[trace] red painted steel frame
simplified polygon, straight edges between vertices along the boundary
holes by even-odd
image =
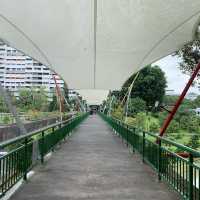
[[[159,136],[160,134],[161,138],[164,134],[170,123],[177,111],[185,96],[187,92],[192,84],[200,69],[200,62],[199,62],[196,67],[189,80],[187,84],[182,92],[182,93],[174,106],[172,110],[169,114],[167,118],[163,124],[163,126],[161,128]]]
[[[63,106],[64,103],[60,88],[57,82],[56,76],[53,74],[53,78],[55,83],[56,88],[56,92],[60,102],[59,102],[61,106],[61,112],[64,112],[64,104]]]

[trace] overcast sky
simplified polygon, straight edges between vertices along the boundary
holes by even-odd
[[[168,56],[158,61],[157,62],[153,64],[155,64],[161,67],[161,68],[165,73],[167,80],[168,84],[168,88],[166,89],[174,90],[173,94],[174,93],[179,94],[183,89],[187,82],[189,78],[190,77],[186,75],[181,72],[178,66],[180,61],[177,57],[172,56]],[[190,92],[194,92],[198,94],[200,93],[199,89],[197,87],[193,87],[188,91]]]

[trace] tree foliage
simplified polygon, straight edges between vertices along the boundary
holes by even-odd
[[[137,127],[142,129],[145,130],[147,129],[146,125],[147,127],[146,118],[146,113],[137,113],[136,118],[135,116],[136,120],[136,125]]]
[[[199,95],[193,100],[193,104],[194,106],[192,107],[196,108],[199,108],[200,106],[200,95]]]
[[[155,132],[155,133],[159,131],[160,127],[159,122],[158,120],[151,120],[150,124],[149,125],[149,131],[151,132]]]
[[[131,98],[139,97],[145,101],[148,108],[154,106],[155,102],[158,101],[161,103],[165,94],[165,89],[167,85],[167,84],[164,72],[157,66],[154,66],[148,65],[140,71],[140,73],[135,83],[134,84],[131,94]],[[122,88],[122,93],[121,91],[122,96],[124,96],[132,82],[136,74],[133,74],[124,84]]]
[[[138,97],[134,98],[132,98],[129,100],[128,111],[128,116],[133,116],[138,113],[141,112],[145,112],[146,108],[146,102],[142,99]]]
[[[178,133],[180,129],[179,124],[176,120],[175,120],[171,121],[171,122],[168,128],[167,129],[167,133]]]
[[[191,148],[196,149],[198,149],[200,146],[200,135],[193,134],[195,135],[192,135],[187,145]]]
[[[52,100],[49,104],[48,112],[49,111],[50,112],[54,111],[59,110],[59,104],[58,106],[57,96],[55,95],[54,94]]]
[[[34,110],[43,111],[47,111],[48,103],[47,95],[45,90],[43,88],[37,89],[32,88],[30,89],[24,89],[20,90],[19,95],[17,102],[18,107],[23,111]]]
[[[199,54],[200,52],[200,40],[195,40],[187,44],[182,48],[176,52],[175,53],[174,55],[179,57],[181,61],[180,64],[180,68],[183,73],[190,75],[193,71],[196,66],[197,62],[197,54]],[[198,78],[199,80],[199,75]]]
[[[119,119],[119,120],[123,120],[123,110],[122,106],[119,106],[113,110],[112,115],[113,117]]]
[[[9,112],[7,105],[6,105],[2,96],[0,96],[0,112],[4,113]]]

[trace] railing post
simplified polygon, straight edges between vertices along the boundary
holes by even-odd
[[[145,161],[145,132],[143,130],[143,135],[142,140],[143,138],[142,142],[143,140],[142,145],[142,150],[143,162]]]
[[[157,156],[158,160],[157,158],[158,168],[158,179],[160,182],[161,178],[161,147],[162,143],[160,138],[158,141],[158,158]]]
[[[127,144],[127,148],[129,145],[129,140],[128,129],[128,125],[126,125],[126,130],[127,138],[126,136]]]
[[[59,144],[60,146],[63,138],[63,134],[61,130],[62,126],[62,124],[59,124],[59,137],[60,135],[59,140]]]
[[[42,146],[41,151],[41,162],[43,165],[44,161],[44,147],[45,149],[44,144],[44,131],[42,131],[42,140],[41,138],[42,143],[41,148]]]
[[[190,152],[189,157],[189,200],[193,200],[193,159],[194,161],[193,156]]]
[[[133,136],[131,137],[133,137],[132,150],[134,154],[135,152],[135,128],[134,126],[132,130]]]
[[[124,141],[124,137],[122,129],[122,125],[121,121],[117,122],[119,123],[119,133],[121,137],[122,141],[123,144]]]
[[[67,127],[65,123],[63,123],[62,126],[64,127],[63,134],[63,141],[65,141],[67,136]]]
[[[55,136],[54,137],[55,127],[52,127],[52,130],[53,140]],[[52,152],[54,152],[54,146],[52,146]]]
[[[23,165],[24,169],[24,174],[23,178],[26,182],[27,178],[27,173],[28,169],[27,171],[28,165],[28,140],[29,139],[25,138],[24,145],[24,167]]]

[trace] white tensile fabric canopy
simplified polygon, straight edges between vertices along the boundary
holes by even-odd
[[[53,69],[60,75],[61,75],[71,89],[118,89],[130,75],[146,65],[152,63],[160,58],[169,54],[180,48],[186,43],[194,39],[194,33],[199,22],[200,12],[200,0],[110,0],[14,0],[10,1],[6,0],[0,0],[0,36],[5,42],[29,55],[44,64]]]

